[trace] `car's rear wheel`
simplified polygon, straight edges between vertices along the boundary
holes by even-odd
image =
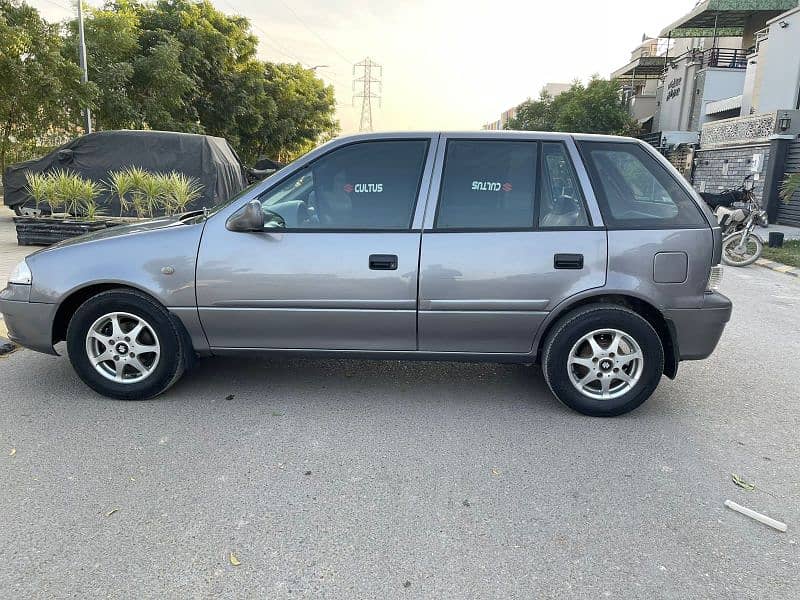
[[[90,387],[99,393],[112,398],[127,400],[147,399],[162,393],[177,381],[184,371],[186,353],[190,351],[180,326],[161,305],[147,295],[131,290],[110,290],[93,296],[81,305],[70,320],[66,336],[69,358],[79,377]]]
[[[544,344],[542,359],[543,372],[550,389],[559,400],[574,410],[590,416],[614,416],[626,413],[640,406],[655,390],[663,373],[664,353],[660,338],[650,323],[632,310],[616,305],[593,305],[578,309],[566,315],[553,327]]]

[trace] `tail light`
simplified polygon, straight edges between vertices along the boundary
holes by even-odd
[[[716,265],[711,267],[707,284],[706,291],[710,292],[718,290],[722,281],[724,271],[722,265]]]

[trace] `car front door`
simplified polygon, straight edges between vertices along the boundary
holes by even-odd
[[[424,225],[420,264],[419,347],[422,351],[513,354],[530,353],[537,329],[553,307],[570,295],[605,284],[607,255],[606,232],[573,141],[570,136],[484,136],[442,136],[438,145],[437,166]]]
[[[267,222],[263,231],[243,233],[226,229],[227,213],[211,218],[205,229],[198,256],[196,281],[199,316],[212,348],[237,349],[416,350],[416,320],[419,248],[423,207],[417,213],[418,197],[426,198],[437,136],[405,136],[392,139],[370,139],[339,145],[294,169],[284,178],[258,195]]]

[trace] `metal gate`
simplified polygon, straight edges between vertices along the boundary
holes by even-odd
[[[800,226],[800,192],[796,192],[789,203],[779,202],[776,221],[781,224],[796,226]],[[785,173],[788,175],[792,173],[800,173],[800,141],[795,141],[790,144],[788,151],[786,160]]]

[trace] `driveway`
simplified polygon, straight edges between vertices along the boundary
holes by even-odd
[[[680,598],[796,598],[800,596],[800,411],[797,377],[800,372],[800,284],[791,278],[755,267],[727,270],[724,289],[734,299],[734,316],[717,352],[709,361],[682,364],[677,381],[664,380],[654,396],[636,412],[613,420],[591,419],[571,412],[551,398],[538,369],[518,366],[399,362],[205,359],[161,399],[129,403],[101,399],[78,382],[66,360],[22,350],[0,360],[0,587],[5,598]],[[728,498],[789,524],[782,534],[722,506]],[[732,484],[732,472],[757,487],[748,492]]]

